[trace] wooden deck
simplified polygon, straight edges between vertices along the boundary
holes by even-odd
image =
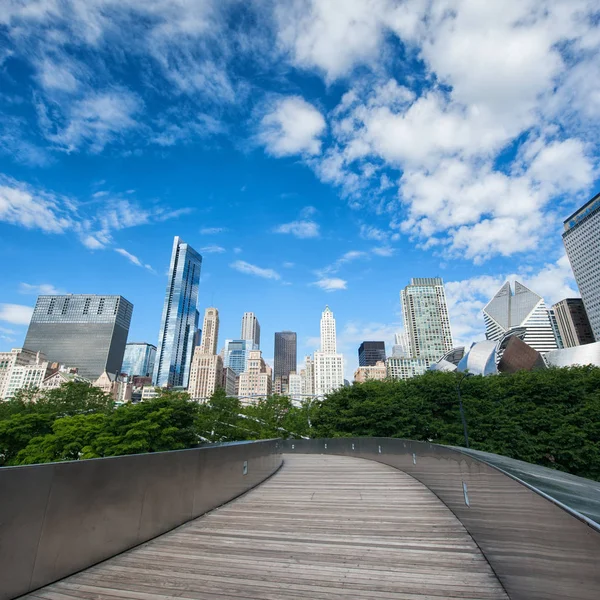
[[[212,512],[139,547],[24,597],[49,600],[93,599],[98,600],[134,599],[138,600],[191,599],[362,599],[439,600],[449,598],[472,599],[508,599],[492,570],[463,526],[433,493],[411,477],[388,466],[365,460],[338,456],[286,455],[284,467],[272,478],[245,495]]]

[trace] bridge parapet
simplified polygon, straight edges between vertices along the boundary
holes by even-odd
[[[0,468],[0,600],[12,599],[86,568],[164,533],[229,501],[259,484],[276,471],[281,464],[281,439],[218,445],[196,449],[17,467]]]
[[[561,486],[563,502],[550,493],[555,488],[558,472],[531,464],[538,485],[547,477],[547,492],[525,481],[528,477],[526,463],[499,456],[421,442],[389,438],[331,438],[333,439],[285,440],[283,448],[286,453],[336,454],[373,460],[392,466],[413,476],[437,495],[462,522],[482,551],[512,600],[598,600],[600,587],[600,526],[593,518],[598,508],[600,484],[587,480],[566,475]],[[588,513],[589,517],[564,503],[569,497]]]

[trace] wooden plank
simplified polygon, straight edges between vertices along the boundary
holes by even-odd
[[[208,598],[273,600],[281,598],[299,599],[384,598],[407,600],[440,600],[444,598],[502,600],[508,599],[484,557],[462,525],[432,492],[408,475],[380,463],[342,456],[288,455],[280,472],[251,492],[214,511],[148,543],[25,597],[40,599],[83,598],[91,600],[153,600],[179,598],[202,600]]]

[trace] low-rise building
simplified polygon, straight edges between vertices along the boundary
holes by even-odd
[[[374,366],[362,366],[358,367],[354,374],[354,381],[358,383],[363,383],[370,380],[385,380],[387,376],[387,370],[385,362],[381,361],[377,361]]]
[[[12,398],[20,388],[38,388],[50,373],[51,365],[46,359],[45,355],[40,352],[33,351],[21,348],[16,348],[8,352],[4,352],[0,353],[0,399],[6,400]]]
[[[91,386],[91,381],[79,375],[76,369],[68,369],[63,367],[59,370],[52,373],[45,378],[39,387],[43,390],[47,390],[56,389],[62,386],[63,384],[71,382],[77,382],[84,383]]]
[[[424,374],[427,370],[431,361],[426,358],[409,358],[393,357],[394,356],[388,358],[386,362],[387,372],[387,376],[393,379],[407,379]]]
[[[159,397],[160,392],[155,386],[151,385],[145,385],[142,389],[141,397],[141,401],[153,399]]]
[[[100,376],[93,384],[96,387],[100,389],[104,392],[112,396],[113,400],[118,403],[122,403],[129,402],[132,397],[132,389],[133,387],[126,377],[121,377],[115,374],[104,371]]]

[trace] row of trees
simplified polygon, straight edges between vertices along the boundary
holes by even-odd
[[[17,465],[189,448],[209,442],[296,437],[380,436],[425,440],[440,444],[463,445],[464,439],[458,407],[457,384],[460,374],[433,372],[405,381],[373,381],[340,389],[323,400],[297,407],[286,397],[274,396],[245,408],[219,390],[206,405],[190,401],[186,393],[165,391],[155,400],[116,407],[108,396],[97,389],[78,383],[69,383],[58,389],[35,394],[25,391],[11,401],[0,403],[0,465]],[[463,382],[462,393],[471,447],[559,469],[589,478],[600,479],[600,368],[577,367],[485,377],[470,377]]]
[[[20,465],[192,448],[206,443],[309,435],[308,406],[295,408],[287,397],[273,396],[252,406],[242,407],[238,399],[227,397],[222,390],[217,392],[209,403],[201,404],[191,401],[186,393],[165,390],[158,398],[140,403],[115,406],[110,397],[98,389],[79,383],[70,382],[58,388],[41,394],[25,391],[12,400],[0,404],[0,465]]]

